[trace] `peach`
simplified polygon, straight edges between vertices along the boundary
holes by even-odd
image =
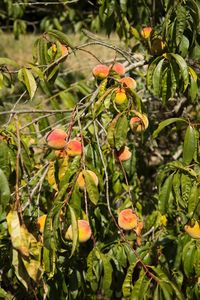
[[[68,155],[70,156],[74,156],[81,155],[82,153],[82,145],[80,141],[75,139],[74,140],[70,140],[67,144],[66,149]]]
[[[188,235],[189,235],[193,238],[196,239],[200,239],[200,225],[199,221],[195,221],[194,225],[193,226],[189,224],[185,225],[184,228]]]
[[[106,78],[109,74],[109,67],[105,66],[107,65],[100,64],[96,66],[95,66],[92,71],[93,75],[98,79],[102,79]]]
[[[81,171],[78,176],[77,181],[77,183],[80,189],[83,190],[84,190],[85,185],[84,172],[85,172],[91,176],[93,180],[95,185],[97,186],[99,181],[97,176],[93,171],[89,170],[83,170],[85,171]]]
[[[118,223],[119,227],[125,230],[129,230],[133,229],[137,227],[138,219],[137,215],[134,213],[132,209],[123,209],[119,214],[118,219]]]
[[[66,140],[67,136],[66,132],[61,129],[54,129],[48,134],[46,139],[48,146],[54,149],[61,150],[62,148],[63,150],[66,145]]]
[[[115,95],[115,96],[114,100],[117,105],[120,105],[124,103],[127,99],[126,93],[124,89],[120,88],[116,90]]]
[[[141,32],[142,37],[145,39],[149,38],[150,35],[153,29],[151,28],[153,27],[144,27]]]
[[[135,89],[137,84],[136,85],[136,81],[132,78],[130,77],[124,77],[120,79],[119,82],[123,84],[123,86],[131,89]]]
[[[45,214],[41,216],[37,219],[37,226],[41,234],[42,233],[44,232],[44,228],[47,215]]]
[[[121,76],[123,76],[125,73],[125,69],[124,65],[120,63],[116,63],[116,64],[110,66],[110,70]]]
[[[128,147],[126,146],[124,147],[117,152],[117,158],[121,161],[125,161],[129,159],[130,159],[131,155],[132,155]]]
[[[62,44],[61,49],[62,56],[65,55],[67,55],[69,53],[68,49],[64,44],[63,46]]]
[[[84,220],[78,220],[77,224],[78,226],[78,238],[79,242],[85,242],[90,239],[92,233],[91,230],[90,226],[88,221]],[[67,230],[65,237],[70,240],[72,240],[73,239],[72,226],[70,225]]]
[[[132,117],[130,121],[130,127],[133,132],[142,132],[146,130],[149,124],[147,116],[145,114],[141,114],[138,112],[136,112],[136,114],[137,116]]]

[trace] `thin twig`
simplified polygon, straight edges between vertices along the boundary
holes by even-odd
[[[17,147],[16,164],[16,175],[15,192],[15,210],[20,212],[21,221],[23,224],[23,217],[20,203],[19,188],[19,182],[20,178],[19,177],[20,167],[20,163],[21,145],[20,138],[19,127],[18,116],[15,116],[15,122],[17,138]]]
[[[56,110],[34,110],[36,109],[31,110],[23,109],[24,110],[12,111],[14,110],[4,111],[0,112],[0,115],[12,114],[16,115],[21,114],[36,113],[40,113],[47,114],[51,113],[55,114],[56,113],[61,113],[70,112],[74,109],[70,109]]]

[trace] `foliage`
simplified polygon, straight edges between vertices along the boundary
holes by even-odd
[[[149,10],[149,2],[135,1],[98,1],[99,11],[98,17],[110,33],[109,21],[117,14],[116,27],[119,35],[127,39],[134,35],[136,46],[130,51],[109,44],[85,30],[89,43],[76,45],[57,27],[53,26],[36,40],[33,51],[33,61],[22,65],[7,57],[0,57],[1,72],[0,77],[1,88],[0,175],[0,257],[1,280],[0,298],[11,299],[93,299],[99,298],[108,299],[199,299],[200,293],[200,198],[199,131],[198,102],[199,73],[193,59],[197,57],[199,29],[196,25],[199,7],[194,0],[182,1],[162,1],[164,19],[160,28],[159,21],[147,38],[140,33],[141,19]],[[103,80],[92,77],[86,79],[83,74],[68,76],[63,71],[66,62],[80,50],[84,54],[85,47],[94,43],[116,50],[116,56],[112,62],[103,62],[111,68]],[[55,128],[62,128],[67,134],[65,147],[54,149],[48,145],[49,132]],[[123,230],[118,221],[119,213],[128,208],[132,210],[137,224],[130,230]],[[78,220],[88,220],[92,233],[84,243],[79,240]],[[132,18],[127,7],[136,3],[139,11],[137,25],[129,24]],[[70,140],[77,140],[82,146],[80,153],[69,152],[67,146]],[[126,74],[121,76],[111,69],[118,59],[124,63]],[[120,83],[120,77],[133,76],[137,84],[135,89]],[[119,154],[126,148],[131,155],[126,159],[120,161]],[[115,100],[118,90],[126,94],[121,104]],[[13,15],[13,1],[4,1]],[[13,104],[6,97],[21,94]],[[78,178],[81,171],[83,175],[83,188],[79,185]],[[21,12],[16,11],[17,17],[22,16],[26,5],[20,6]],[[72,238],[68,239],[65,234],[71,225]],[[121,33],[118,28],[121,21],[126,22]],[[45,215],[43,224],[39,223],[39,217]],[[96,181],[88,170],[97,175]],[[141,52],[137,62],[137,56],[136,50]]]

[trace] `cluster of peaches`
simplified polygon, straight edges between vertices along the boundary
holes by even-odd
[[[101,82],[105,79],[112,78],[118,83],[114,85],[113,90],[114,100],[116,105],[120,105],[127,101],[127,90],[136,88],[136,82],[133,78],[125,76],[125,70],[124,65],[120,63],[117,63],[111,66],[97,65],[92,71],[95,78]],[[69,139],[67,133],[61,128],[54,129],[47,135],[46,140],[48,146],[55,151],[55,155],[59,158],[68,157],[81,156],[84,150],[81,139],[77,137],[78,138]],[[118,216],[118,224],[119,228],[129,231],[130,230],[134,230],[136,234],[138,244],[140,243],[141,233],[143,227],[143,223],[136,214],[133,209],[129,208],[119,211]],[[148,126],[148,121],[147,116],[132,109],[133,116],[130,120],[130,129],[134,132],[143,132]],[[99,183],[98,176],[92,170],[81,170],[77,176],[76,183],[80,190],[84,191],[86,187],[85,174],[89,175],[94,184],[98,187]],[[79,242],[84,242],[91,238],[92,232],[88,220],[81,219],[77,221],[78,229],[78,236]],[[120,161],[125,161],[131,158],[131,152],[127,146],[123,146],[119,151],[116,151],[116,158]],[[42,215],[37,222],[40,232],[43,233],[46,219],[46,215]],[[67,230],[65,236],[67,239],[72,240],[73,236],[72,226],[70,225]]]

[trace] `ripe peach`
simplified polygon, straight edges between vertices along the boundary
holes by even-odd
[[[44,228],[47,215],[45,214],[41,216],[37,219],[37,226],[41,234],[42,233],[44,232]]]
[[[188,235],[189,235],[193,238],[196,239],[200,239],[200,223],[197,221],[196,220],[193,226],[189,224],[185,225],[184,228]]]
[[[69,53],[68,49],[64,44],[63,46],[62,44],[61,49],[62,56],[65,55],[67,55]]]
[[[107,77],[109,73],[109,67],[105,66],[107,65],[100,64],[96,66],[95,66],[92,71],[93,75],[98,79],[103,79]]]
[[[67,144],[66,149],[68,155],[70,156],[74,156],[81,155],[82,153],[82,145],[80,141],[75,139],[74,140],[70,140]]]
[[[145,39],[149,38],[150,35],[153,29],[151,28],[153,27],[144,27],[141,32],[142,37]]]
[[[124,103],[127,99],[126,93],[124,89],[120,88],[116,90],[115,95],[115,96],[114,100],[117,105],[120,105]]]
[[[147,116],[145,114],[141,114],[138,112],[136,112],[136,114],[137,116],[131,118],[130,123],[130,127],[133,132],[142,132],[146,130],[147,128],[149,123],[148,120]]]
[[[90,239],[92,233],[91,230],[90,226],[88,221],[84,220],[78,220],[78,238],[79,242],[85,242]],[[72,226],[70,225],[67,230],[65,237],[70,240],[72,240],[73,239]]]
[[[93,171],[89,170],[84,170],[86,171],[81,171],[78,176],[77,181],[77,183],[80,189],[83,190],[84,190],[85,184],[84,174],[85,172],[91,176],[96,186],[98,185],[99,181],[97,176]]]
[[[134,213],[132,209],[123,209],[119,214],[118,219],[118,223],[119,227],[125,230],[129,230],[133,229],[137,227],[138,219],[137,215]]]
[[[54,129],[48,134],[46,139],[48,146],[54,149],[60,150],[64,148],[66,145],[66,140],[67,136],[66,132],[61,129]]]
[[[125,73],[125,69],[124,65],[120,63],[116,63],[116,64],[110,66],[111,71],[112,71],[121,76],[123,76]]]
[[[124,77],[120,79],[119,82],[123,84],[123,86],[131,89],[135,89],[137,84],[136,85],[136,81],[132,78],[130,77]]]
[[[117,156],[120,161],[125,161],[129,159],[130,159],[131,155],[132,155],[128,147],[126,146],[124,147],[117,152]]]

